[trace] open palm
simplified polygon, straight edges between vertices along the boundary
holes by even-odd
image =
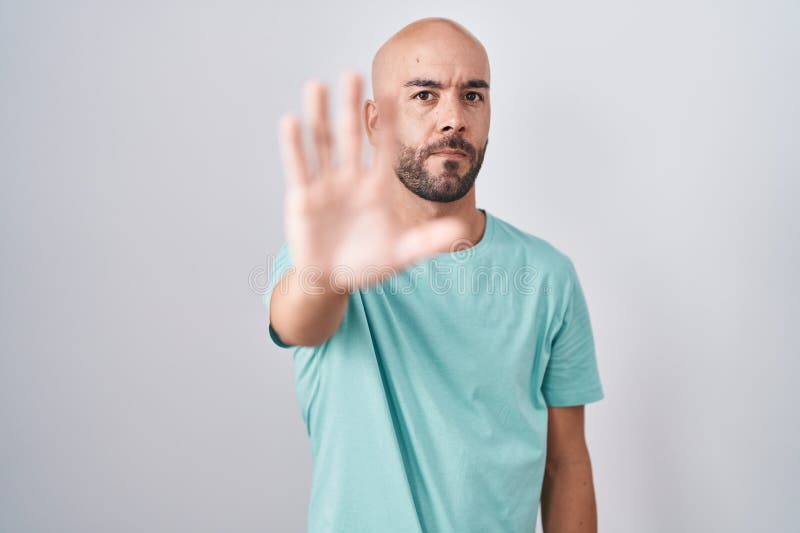
[[[390,117],[384,112],[379,120],[383,120],[376,150],[368,167],[362,164],[363,136],[359,117],[363,82],[358,74],[351,73],[342,78],[342,103],[337,133],[340,159],[335,163],[333,156],[334,141],[330,131],[327,88],[317,81],[306,85],[306,112],[317,164],[313,171],[304,150],[300,122],[296,116],[286,115],[281,121],[280,142],[287,180],[285,215],[286,232],[295,268],[315,278],[314,284],[323,283],[338,291],[353,291],[381,282],[419,259],[450,250],[452,244],[464,234],[466,227],[461,221],[453,217],[440,218],[411,228],[405,227],[397,213],[392,191],[397,178],[392,167],[393,154],[396,147],[392,134]]]

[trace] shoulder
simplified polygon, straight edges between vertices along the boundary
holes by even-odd
[[[520,265],[529,265],[541,270],[550,275],[568,281],[574,276],[575,270],[572,260],[565,252],[550,241],[537,234],[532,233],[496,216],[492,215],[494,219],[494,255],[498,261],[514,263]]]

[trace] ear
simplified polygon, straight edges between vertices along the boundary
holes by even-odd
[[[364,115],[365,128],[370,145],[375,146],[375,133],[378,117],[378,110],[375,101],[369,99],[364,102],[363,116]]]

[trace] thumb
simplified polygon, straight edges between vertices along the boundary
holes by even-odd
[[[420,259],[438,254],[456,251],[455,247],[459,242],[463,242],[463,236],[468,233],[468,227],[464,222],[455,217],[446,217],[425,223],[404,232],[398,241],[395,250],[396,261],[400,264],[400,268],[404,268]]]

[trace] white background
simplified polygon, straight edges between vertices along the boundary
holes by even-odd
[[[342,69],[357,68],[368,78],[371,56],[386,38],[413,19],[435,15],[457,19],[483,41],[490,55],[493,115],[488,151],[477,183],[478,206],[556,245],[574,260],[590,307],[605,400],[587,407],[587,435],[594,468],[601,531],[617,533],[795,531],[799,469],[795,383],[800,370],[798,334],[798,200],[800,113],[800,6],[797,2],[623,1],[601,2],[274,2],[0,2],[0,269],[0,532],[301,532],[305,527],[311,472],[308,442],[295,397],[291,355],[268,342],[266,309],[250,278],[281,245],[283,180],[277,142],[277,120],[284,111],[302,112],[302,84],[312,77],[335,83]]]

